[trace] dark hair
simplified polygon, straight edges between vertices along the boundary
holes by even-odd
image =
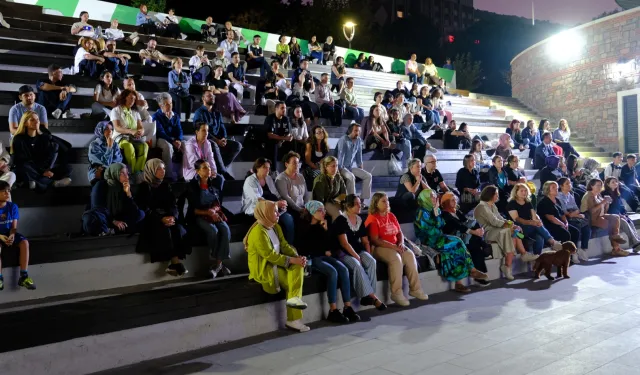
[[[282,160],[283,164],[289,162],[291,158],[295,157],[299,159],[301,158],[300,154],[294,151],[290,151],[286,154],[285,154]]]
[[[342,202],[341,205],[343,210],[347,210],[352,207],[355,206],[355,200],[360,198],[358,195],[354,194],[348,194]]]
[[[280,61],[276,59],[275,59],[273,60],[272,60],[270,65],[272,66],[275,64],[273,63],[278,63],[279,65]]]
[[[634,154],[629,154],[626,156],[626,160],[635,159],[637,159],[636,155]]]
[[[278,41],[279,41],[283,40],[281,39],[287,37],[284,35],[280,35],[278,39]]]
[[[471,160],[475,160],[473,155],[472,154],[468,154],[464,156],[463,160],[463,164],[464,168],[467,168],[468,162]]]
[[[480,196],[480,200],[486,202],[488,202],[492,200],[498,190],[496,186],[494,185],[487,185],[482,191]]]
[[[203,125],[207,125],[208,127],[208,123],[207,123],[203,121],[199,121],[194,124],[194,132],[198,132]]]
[[[566,160],[567,170],[572,174],[575,169],[576,166],[578,161],[578,157],[574,154],[570,154],[572,155],[567,156]]]
[[[261,36],[257,34],[253,36],[253,39],[257,38],[261,38]]]
[[[80,18],[84,15],[89,13],[86,11],[81,11],[79,15]]]
[[[499,155],[494,155],[492,159],[492,163],[495,163],[497,159],[501,159],[503,158]]]
[[[546,131],[542,134],[542,139],[543,141],[546,137],[550,137],[553,135],[550,132]]]
[[[201,98],[202,97],[204,97],[207,92],[212,93],[213,93],[212,90],[207,89],[203,89],[202,92]]]
[[[0,191],[4,191],[11,188],[10,184],[6,181],[0,180]]]
[[[360,58],[364,59],[365,58],[365,54],[364,53],[360,53],[358,57],[358,60],[362,59]]]
[[[263,157],[259,157],[254,163],[252,170],[255,174],[259,168],[263,167],[267,163],[271,165],[272,164],[271,160]]]
[[[291,124],[293,127],[297,127],[301,128],[305,125],[304,118],[304,113],[303,116],[300,118],[296,118],[295,115],[293,115],[291,120]],[[293,110],[294,113],[295,111],[295,110],[299,108],[302,110],[302,108],[300,105],[296,105]]]
[[[126,99],[132,94],[134,94],[136,96],[136,100],[138,96],[136,91],[127,89],[124,89],[118,97],[117,100],[117,104],[120,106],[124,106],[126,103]]]
[[[344,62],[344,57],[340,56],[339,55],[336,59],[336,62],[340,61],[338,60],[343,60]]]
[[[167,13],[171,11],[173,11],[175,14],[175,9],[173,8],[169,8],[167,11]]]
[[[147,43],[147,44],[152,41],[158,42],[157,41],[157,39],[153,36],[152,36],[148,38]]]
[[[194,167],[196,171],[200,169],[203,164],[207,162],[207,161],[203,159],[199,159],[194,163]]]
[[[354,79],[353,77],[348,77],[346,80],[346,82],[352,81],[353,83]]]
[[[566,177],[560,177],[562,178],[558,179],[557,184],[558,182],[559,187],[563,185],[568,181],[570,181],[570,179]]]
[[[349,126],[346,134],[348,135],[352,133],[353,128],[357,126],[358,127],[362,126],[361,125],[357,123],[353,122],[355,123],[350,124],[350,126]]]
[[[237,52],[233,52],[231,55],[232,58],[237,55],[239,55],[239,53]]]
[[[621,157],[623,156],[623,153],[621,152],[615,152],[612,154],[612,158]]]
[[[465,122],[463,122],[459,125],[458,130],[459,131],[467,131],[467,123]]]
[[[603,184],[603,182],[601,179],[597,178],[594,178],[590,180],[589,181],[587,184],[587,191],[591,191],[595,185],[595,184],[599,182]]]
[[[314,152],[316,151],[316,147],[317,139],[315,133],[317,129],[322,129],[324,133],[325,137],[323,139],[320,143],[321,151],[326,154],[327,154],[329,150],[328,139],[328,132],[322,126],[318,125],[317,125],[313,127],[312,128],[309,137],[307,141],[311,146],[312,151]]]
[[[52,64],[48,66],[47,70],[49,75],[53,74],[53,72],[54,72],[61,69],[62,68],[58,65],[56,64]]]
[[[99,78],[100,82],[100,85],[104,91],[105,88],[108,89],[112,96],[116,96],[118,89],[112,80],[110,87],[106,87],[104,83],[103,82],[104,77],[108,74],[111,74],[113,78],[113,74],[110,71],[106,70],[101,73]]]
[[[613,180],[620,181],[615,177],[609,177],[605,179],[604,184],[604,192],[608,195],[612,197],[610,198],[616,199],[620,197],[620,189],[619,184],[617,189],[613,190],[608,186],[611,181]]]
[[[538,129],[541,134],[544,130],[544,125],[547,121],[548,123],[548,119],[541,119],[539,123]]]
[[[322,73],[321,76],[321,78],[327,76],[329,76],[329,74],[327,73]]]
[[[472,142],[472,144],[469,153],[471,155],[473,155],[474,152],[476,152],[476,147],[478,144],[482,145],[483,143],[483,141],[479,139],[474,139]],[[482,151],[482,147],[481,146],[480,152]]]
[[[380,92],[376,92],[374,95],[374,102],[378,96],[382,96],[384,95]]]
[[[281,105],[285,105],[287,104],[283,101],[276,101],[274,107],[274,108],[278,108]]]
[[[394,99],[398,99],[400,97],[405,95],[401,92],[399,92],[394,95]]]

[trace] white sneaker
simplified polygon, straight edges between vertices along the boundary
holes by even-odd
[[[408,299],[401,294],[397,295],[392,294],[390,297],[390,299],[396,303],[397,305],[405,307],[410,305],[410,303]]]
[[[520,256],[520,257],[523,262],[531,262],[535,261],[538,257],[538,255],[535,255],[528,252],[525,253]]]
[[[571,261],[575,264],[579,264],[580,262],[579,258],[577,253],[571,255]]]
[[[1,25],[5,28],[9,29],[10,27],[10,25],[6,22],[1,14],[0,15],[0,25]]]
[[[73,113],[69,110],[67,110],[62,114],[62,118],[65,119],[77,119],[78,117],[77,115]]]
[[[52,112],[52,116],[57,119],[59,119],[60,118],[62,114],[62,110],[58,108],[57,110],[56,108],[56,110]]]
[[[409,295],[417,299],[425,301],[429,298],[427,294],[426,294],[421,290],[417,291],[411,291],[410,290]]]
[[[577,249],[577,254],[579,259],[586,262],[587,261],[589,261],[589,257],[586,251],[587,250],[581,249]]]
[[[294,320],[296,321],[287,321],[285,325],[289,328],[301,332],[306,332],[310,330],[310,327],[309,327],[305,325],[299,320]]]
[[[181,34],[181,38],[182,40],[186,40],[187,36],[186,34],[182,33]]]
[[[507,265],[501,265],[500,268],[501,272],[503,273],[505,278],[508,280],[514,280],[514,277],[513,277],[511,268],[506,266]]]
[[[69,177],[67,177],[60,180],[55,181],[52,185],[56,188],[65,187],[69,186],[72,181]]]
[[[557,241],[552,245],[552,249],[556,251],[562,250],[562,244],[558,241]]]
[[[287,307],[303,310],[307,308],[307,304],[298,297],[289,298],[286,302]]]
[[[29,184],[28,185],[30,190],[35,190],[36,186],[36,182],[34,181],[29,181]]]
[[[132,47],[133,46],[135,46],[139,40],[140,39],[137,35],[136,37],[132,37],[131,40]]]

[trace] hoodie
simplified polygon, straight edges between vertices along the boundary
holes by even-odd
[[[112,122],[107,121],[103,121],[98,123],[94,131],[95,137],[91,142],[89,146],[88,155],[89,161],[88,178],[91,184],[96,177],[96,171],[98,167],[102,167],[106,169],[111,163],[121,163],[123,159],[120,149],[116,143],[109,149],[104,135],[104,128]]]

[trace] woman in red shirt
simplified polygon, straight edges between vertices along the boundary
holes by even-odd
[[[372,197],[368,216],[365,223],[371,242],[375,247],[372,253],[376,259],[388,265],[389,280],[391,289],[391,299],[400,306],[408,306],[410,301],[403,295],[402,284],[403,268],[409,282],[410,288],[409,295],[421,300],[427,300],[428,296],[423,292],[418,272],[415,256],[412,251],[404,246],[404,237],[397,219],[394,214],[390,212],[390,205],[388,196],[383,192],[376,192]]]

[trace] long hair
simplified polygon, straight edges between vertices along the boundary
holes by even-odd
[[[137,100],[138,96],[137,92],[133,90],[126,89],[124,90],[123,90],[119,96],[118,95],[117,102],[118,106],[120,106],[124,107],[126,104],[127,98],[133,93],[136,97]]]
[[[377,208],[379,201],[388,195],[384,192],[382,192],[378,191],[380,192],[375,192],[372,197],[371,200],[369,207],[369,214],[375,214],[379,212],[378,208]]]
[[[512,201],[516,200],[517,194],[519,190],[524,189],[527,191],[527,196],[526,194],[525,201],[527,202],[531,202],[531,197],[530,199],[531,193],[529,188],[526,184],[522,183],[519,183],[514,186],[512,190],[509,198],[508,201]]]
[[[305,125],[304,118],[303,120],[304,115],[301,116],[303,117],[297,118],[294,116],[296,115],[292,116],[291,122],[292,126],[296,127],[301,128]],[[293,112],[294,113],[297,108],[300,108],[302,110],[301,106],[297,105],[296,105]]]
[[[100,85],[102,89],[102,90],[106,90],[110,92],[112,96],[116,95],[118,91],[118,89],[114,83],[113,82],[113,76],[111,72],[109,71],[103,71],[100,75],[99,80],[100,78]],[[112,82],[110,86],[107,86],[105,82],[104,83],[104,79],[107,74],[112,76]]]
[[[617,178],[615,177],[609,177],[605,179],[604,184],[604,192],[608,195],[609,195],[614,199],[616,199],[620,197],[620,188],[618,184],[618,187],[614,190],[613,190],[609,187],[609,183],[614,180],[619,182]]]
[[[380,112],[378,108],[378,117],[376,118],[373,117],[374,110],[378,107],[375,103],[374,105],[370,107],[369,116],[370,120],[372,120],[373,124],[380,126],[386,125],[382,119],[382,115],[381,117]]]
[[[548,123],[548,119],[541,119],[539,123],[538,130],[540,134],[543,134],[545,131],[544,126],[547,121]]]
[[[332,156],[326,156],[320,163],[320,170],[322,175],[327,175],[327,166],[333,163],[337,164],[338,160],[336,157]],[[336,175],[340,173],[338,172],[337,171]]]
[[[13,140],[14,140],[16,136],[26,133],[27,129],[27,122],[32,118],[35,116],[37,117],[37,113],[33,111],[29,110],[22,115],[22,116],[15,134],[11,141],[10,150],[11,154],[13,154]],[[41,132],[39,128],[37,130],[37,134],[41,134]]]
[[[310,135],[308,139],[308,143],[311,144],[312,150],[312,152],[315,152],[318,139],[316,138],[315,131],[318,129],[322,129],[324,136],[320,144],[321,151],[326,154],[329,150],[328,140],[329,136],[328,133],[324,127],[317,125],[311,129]]]
[[[470,147],[469,154],[472,155],[476,152],[482,152],[482,149],[483,141],[479,139],[474,139],[472,142],[471,149]],[[480,150],[476,150],[478,145],[480,145]]]

